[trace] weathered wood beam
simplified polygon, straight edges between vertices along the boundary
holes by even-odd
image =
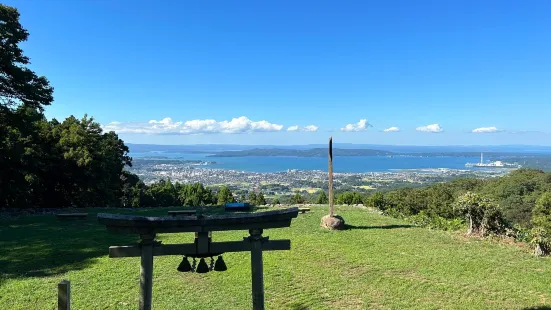
[[[155,217],[149,217],[132,215],[110,214],[98,214],[98,221],[106,226],[110,232],[124,233],[143,234],[187,232],[198,232],[217,231],[240,230],[261,229],[289,227],[292,219],[298,217],[298,208],[290,208],[283,210],[276,210],[264,212],[241,214],[230,214],[206,216]]]
[[[153,247],[153,256],[177,255],[196,254],[196,245],[192,243],[190,244],[177,244],[155,245]],[[216,242],[210,243],[210,253],[216,253],[239,252],[252,251],[251,243],[247,240],[242,241]],[[131,245],[129,246],[113,246],[109,247],[109,257],[112,258],[135,257],[141,257],[141,245]],[[262,242],[262,251],[285,250],[290,250],[291,246],[290,240],[268,240]]]
[[[107,225],[107,230],[112,233],[130,233],[134,234],[161,233],[199,232],[218,231],[243,230],[248,230],[252,227],[261,227],[257,229],[267,229],[274,228],[289,227],[292,219],[287,219],[280,221],[275,221],[263,223],[255,223],[251,224],[247,223],[239,224],[214,224],[202,226],[183,226],[161,227],[152,228],[144,227],[139,227],[123,226],[125,227]],[[178,219],[178,217],[173,217],[171,218]],[[298,216],[298,208],[296,212]]]
[[[250,232],[249,243],[251,247],[251,264],[252,286],[252,292],[253,310],[264,310],[264,294],[263,271],[263,261],[262,257],[263,247],[262,229],[251,229]]]
[[[329,141],[329,145],[328,150],[329,148],[328,157],[328,180],[329,196],[330,212],[330,216],[334,216],[334,203],[333,182],[333,164],[332,143],[332,137],[330,137]]]
[[[71,301],[70,292],[70,281],[66,280],[64,280],[59,283],[58,284],[58,310],[70,310]]]
[[[155,235],[141,235],[141,254],[140,277],[140,289],[139,310],[152,310],[152,291],[153,269],[153,253],[154,241]]]

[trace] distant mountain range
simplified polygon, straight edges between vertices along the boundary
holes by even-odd
[[[551,146],[513,145],[485,146],[480,145],[464,146],[411,146],[389,145],[357,144],[335,143],[333,145],[335,149],[348,150],[353,154],[359,150],[366,150],[364,154],[375,155],[378,151],[382,156],[388,153],[407,154],[426,154],[463,153],[480,154],[480,152],[490,153],[537,154],[551,154]],[[134,144],[128,143],[131,153],[145,153],[149,152],[162,153],[202,153],[217,154],[230,151],[235,151],[266,150],[280,152],[283,150],[300,150],[318,152],[322,152],[325,157],[327,153],[327,145],[323,144],[299,145],[290,145],[286,146],[276,145],[241,145],[219,144],[177,145]],[[257,156],[275,156],[266,154]],[[299,156],[297,155],[287,155],[290,156]]]
[[[328,156],[328,148],[315,148],[313,149],[302,150],[290,149],[258,149],[235,151],[229,151],[219,152],[207,157],[235,157],[258,156],[284,156],[307,157],[323,157]],[[342,149],[336,148],[332,150],[334,156],[381,156],[394,154],[392,152],[369,149]]]

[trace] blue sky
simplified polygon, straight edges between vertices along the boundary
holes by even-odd
[[[109,1],[105,0],[55,1],[3,1],[20,9],[22,25],[32,34],[23,47],[35,71],[48,77],[55,88],[55,102],[46,109],[47,116],[62,119],[70,115],[90,114],[107,129],[115,129],[126,142],[168,144],[213,143],[264,144],[299,144],[324,143],[331,134],[336,142],[423,145],[480,144],[528,144],[551,145],[551,32],[551,1],[233,1]],[[399,131],[383,132],[395,126]]]

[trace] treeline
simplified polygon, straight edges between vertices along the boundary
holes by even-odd
[[[436,216],[448,219],[456,218],[461,216],[460,211],[454,206],[460,196],[468,192],[475,193],[496,203],[503,214],[504,219],[509,223],[523,227],[532,227],[532,212],[538,199],[545,193],[551,191],[551,173],[546,173],[540,170],[526,169],[520,169],[500,178],[482,180],[470,178],[466,179],[458,179],[450,182],[434,184],[430,186],[421,188],[404,188],[382,193],[383,200],[378,202],[380,209],[390,212],[396,212],[406,216],[415,215],[423,212],[430,216]],[[367,201],[367,205],[373,205],[374,199],[370,197]]]
[[[184,184],[178,182],[173,183],[169,180],[160,180],[148,185],[144,184],[137,176],[124,170],[123,175],[123,187],[121,199],[121,206],[134,208],[145,207],[163,207],[182,206],[191,207],[214,206],[221,206],[231,202],[243,202],[252,205],[266,205],[267,203],[265,196],[262,192],[249,192],[248,195],[243,194],[238,196],[227,186],[213,187],[205,187],[202,183]]]
[[[492,234],[509,236],[521,241],[531,242],[534,246],[538,255],[545,255],[550,253],[551,249],[551,173],[546,173],[540,170],[526,169],[519,169],[503,177],[485,180],[473,179],[458,179],[450,182],[434,184],[423,188],[404,188],[387,192],[377,192],[364,198],[364,205],[381,210],[384,214],[404,218],[419,225],[442,229],[457,229],[466,226],[468,234],[474,234],[485,236]]]
[[[484,180],[470,178],[458,179],[443,183],[439,183],[424,187],[409,187],[386,191],[378,191],[370,194],[355,192],[343,192],[336,194],[335,203],[348,205],[360,204],[380,210],[384,214],[405,219],[417,225],[446,230],[456,230],[467,226],[467,233],[485,236],[492,234],[509,236],[519,240],[533,243],[538,255],[548,254],[551,250],[551,173],[530,169],[520,169],[502,177]],[[288,198],[290,203],[327,203],[327,196],[324,190],[316,194],[303,195],[296,193]]]
[[[236,200],[230,189],[226,186],[222,186],[215,191],[213,189],[206,187],[199,183],[191,184],[172,183],[170,180],[160,180],[149,185],[145,184],[135,175],[125,171],[123,175],[124,182],[121,199],[121,206],[137,208],[142,207],[160,207],[183,206],[208,206],[223,205],[229,202],[235,202]]]
[[[128,149],[114,132],[104,133],[98,123],[86,116],[80,119],[72,116],[60,122],[55,119],[48,121],[43,114],[44,108],[53,102],[53,89],[45,77],[37,75],[27,67],[30,62],[18,45],[27,40],[29,35],[19,22],[19,12],[14,8],[0,4],[0,207],[18,208],[39,207],[58,208],[72,206],[82,207],[91,206],[119,206],[123,182],[121,178],[123,167],[131,164],[131,158],[127,155]]]

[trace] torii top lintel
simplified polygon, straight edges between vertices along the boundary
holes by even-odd
[[[292,219],[298,217],[298,207],[288,209],[254,213],[245,213],[203,216],[159,217],[152,217],[101,213],[97,215],[99,223],[104,224],[110,232],[133,234],[179,233],[177,232],[199,232],[258,229],[276,228],[289,227]]]

